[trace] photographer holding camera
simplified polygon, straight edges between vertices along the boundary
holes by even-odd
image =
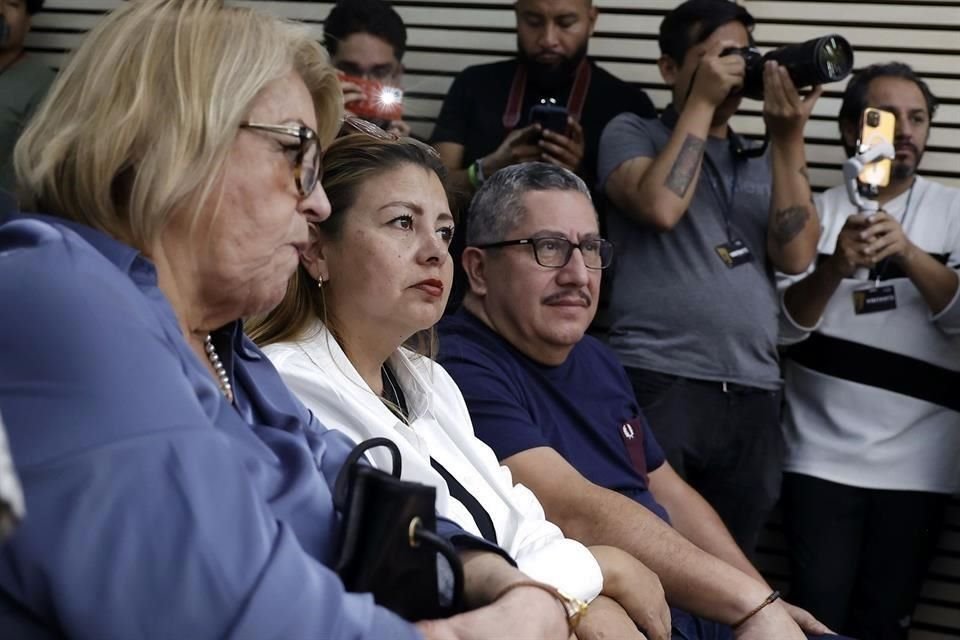
[[[402,58],[406,49],[407,31],[400,15],[385,0],[339,0],[331,10],[324,22],[324,45],[330,55],[331,63],[338,70],[345,111],[368,120],[397,135],[408,136],[412,133],[410,125],[402,119],[402,91],[403,71]]]
[[[814,259],[819,228],[806,172],[803,131],[821,89],[802,99],[785,67],[769,60],[762,67],[764,117],[771,146],[762,156],[727,125],[739,108],[748,71],[743,53],[750,45],[754,19],[744,8],[726,0],[688,0],[666,15],[660,27],[660,71],[673,93],[673,102],[657,121],[623,113],[609,124],[602,135],[598,168],[601,187],[613,205],[608,210],[609,235],[619,249],[613,277],[609,342],[625,365],[640,404],[672,466],[713,505],[746,555],[752,555],[759,534],[780,492],[782,440],[779,424],[781,383],[776,345],[778,306],[772,270],[801,274]]]
[[[960,378],[960,301],[957,270],[960,266],[960,191],[917,175],[938,103],[926,83],[902,62],[868,66],[848,83],[839,114],[841,141],[849,157],[867,148],[858,148],[861,124],[869,132],[879,108],[896,116],[890,182],[878,190],[880,210],[868,216],[851,203],[843,184],[815,196],[823,227],[817,266],[802,276],[782,278],[781,341],[793,345],[786,351],[784,436],[787,450],[783,489],[784,522],[791,553],[792,597],[831,626],[863,640],[906,638],[921,585],[939,537],[949,496],[960,488],[960,403],[956,392]],[[871,270],[866,281],[856,275],[858,269]]]

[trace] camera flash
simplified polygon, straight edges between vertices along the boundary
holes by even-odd
[[[391,106],[402,102],[402,93],[399,89],[387,87],[384,87],[381,92],[379,97],[380,103],[384,106]]]

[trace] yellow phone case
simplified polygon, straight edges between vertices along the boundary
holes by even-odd
[[[869,107],[864,110],[861,121],[860,152],[873,146],[885,142],[893,144],[895,132],[895,115],[887,111]],[[883,187],[888,185],[890,178],[892,160],[885,158],[866,165],[859,175],[860,182],[878,187]]]

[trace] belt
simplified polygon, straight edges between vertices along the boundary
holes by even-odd
[[[727,381],[723,381],[683,378],[689,383],[714,389],[718,389],[723,393],[743,395],[756,394],[769,394],[776,393],[777,390],[765,389]]]

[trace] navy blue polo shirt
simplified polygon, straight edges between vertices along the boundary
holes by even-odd
[[[530,359],[464,309],[442,319],[440,326],[440,362],[456,381],[465,398],[477,436],[491,447],[501,460],[534,447],[552,447],[590,481],[634,499],[669,523],[669,515],[649,491],[648,474],[662,466],[665,458],[638,405],[625,371],[613,353],[597,339],[586,336],[576,345],[565,362],[558,366],[546,366]]]

